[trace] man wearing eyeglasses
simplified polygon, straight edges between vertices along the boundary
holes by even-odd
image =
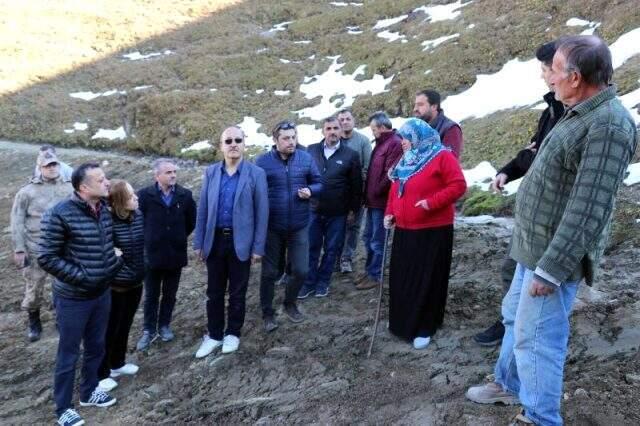
[[[266,175],[263,169],[243,159],[245,148],[245,135],[239,127],[233,126],[224,130],[219,141],[224,160],[208,167],[205,172],[198,206],[194,242],[194,248],[198,257],[206,263],[208,272],[207,293],[207,308],[208,332],[196,354],[196,358],[205,357],[218,347],[222,345],[222,353],[231,353],[238,349],[241,329],[244,323],[246,299],[251,263],[258,263],[264,254],[269,210]],[[228,288],[229,299],[225,331],[225,294]]]
[[[297,308],[296,299],[299,291],[308,274],[309,246],[307,231],[310,213],[309,201],[312,195],[317,195],[322,191],[321,177],[311,156],[306,152],[296,149],[297,141],[297,132],[294,123],[284,121],[275,126],[272,134],[274,142],[273,149],[256,159],[256,164],[265,171],[268,185],[269,215],[265,252],[262,264],[260,295],[265,331],[270,332],[278,328],[273,307],[274,287],[286,255],[291,268],[291,274],[285,282],[285,295],[283,303],[283,311],[293,323],[303,322],[304,317]]]

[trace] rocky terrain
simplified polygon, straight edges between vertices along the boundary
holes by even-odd
[[[137,314],[132,331],[129,359],[142,367],[137,377],[121,379],[114,393],[119,403],[110,409],[80,409],[88,424],[180,424],[188,422],[207,424],[374,424],[495,425],[506,424],[516,408],[477,405],[464,400],[466,387],[488,379],[499,351],[475,346],[471,336],[496,320],[500,301],[499,268],[508,243],[510,219],[503,218],[480,224],[457,222],[453,263],[445,324],[427,351],[414,351],[410,345],[387,334],[385,303],[372,358],[366,357],[377,299],[376,292],[356,292],[350,275],[338,275],[333,280],[330,298],[306,300],[301,306],[308,320],[296,326],[280,316],[280,328],[269,336],[262,332],[258,296],[258,269],[254,267],[248,295],[248,311],[239,352],[225,356],[215,353],[199,361],[193,357],[205,329],[205,268],[193,259],[183,274],[174,319],[176,341],[155,345],[146,353],[134,353],[133,348],[141,330],[141,311]],[[568,425],[631,425],[640,423],[640,356],[639,250],[635,243],[623,239],[608,251],[600,278],[593,289],[582,287],[572,319],[572,333],[566,373],[563,415]],[[0,305],[0,424],[50,424],[54,421],[51,385],[57,340],[53,311],[45,310],[43,339],[36,344],[26,343],[26,315],[19,309],[24,288],[19,273],[10,261],[9,214],[13,197],[31,173],[37,146],[0,141],[0,166],[4,183],[0,189],[0,288],[4,289]],[[87,159],[101,160],[110,177],[126,177],[138,188],[150,182],[149,159],[77,149],[60,150],[59,157],[75,165]],[[180,172],[181,182],[198,192],[202,168],[185,163]],[[640,190],[623,187],[621,195],[627,202],[640,203]]]

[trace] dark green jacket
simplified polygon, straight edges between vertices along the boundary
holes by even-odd
[[[515,221],[510,256],[533,271],[538,267],[560,282],[584,279],[590,285],[593,281],[598,262],[604,250],[613,212],[615,195],[637,146],[636,126],[631,116],[616,97],[616,86],[611,86],[596,95],[567,110],[562,118],[545,138],[535,159],[518,190],[515,211]]]

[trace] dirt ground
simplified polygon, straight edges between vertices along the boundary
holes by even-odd
[[[262,332],[258,296],[258,270],[254,268],[248,295],[248,310],[239,352],[229,355],[213,354],[199,361],[193,357],[205,329],[205,268],[193,261],[184,271],[173,322],[177,338],[172,343],[154,344],[147,354],[131,352],[128,359],[141,366],[138,376],[121,379],[113,393],[118,399],[117,405],[108,409],[79,409],[89,424],[181,424],[187,422],[213,424],[355,424],[505,425],[517,408],[474,405],[463,398],[467,387],[482,381],[491,373],[499,349],[480,348],[473,343],[472,335],[496,320],[501,297],[499,269],[509,240],[509,219],[483,224],[457,223],[454,258],[445,323],[428,350],[418,351],[387,333],[385,308],[372,358],[366,358],[376,304],[376,292],[356,292],[349,276],[335,276],[329,298],[306,300],[300,305],[308,320],[296,326],[279,316],[280,328],[269,336]],[[582,287],[572,319],[572,333],[566,373],[563,413],[567,424],[585,425],[640,424],[640,358],[637,353],[640,335],[640,320],[638,248],[622,242],[606,258],[595,290]],[[23,287],[20,275],[10,262],[9,213],[14,195],[30,174],[35,160],[35,146],[0,141],[0,166],[4,184],[0,189],[0,286],[3,296],[0,303],[0,424],[41,424],[53,422],[52,377],[57,341],[53,311],[44,310],[44,338],[34,345],[26,341],[26,315],[20,309]],[[75,165],[88,158],[109,162],[105,166],[111,176],[126,176],[138,187],[150,182],[149,159],[128,157],[76,149],[59,151],[60,157]],[[179,177],[186,186],[199,189],[201,168],[185,164]],[[142,312],[140,308],[133,325],[130,343],[132,350],[141,331]],[[640,201],[638,189],[625,187],[625,196]],[[362,256],[355,263],[362,267]]]

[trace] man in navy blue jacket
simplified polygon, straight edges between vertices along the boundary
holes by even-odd
[[[244,160],[245,142],[244,132],[238,127],[233,126],[224,130],[220,139],[220,149],[225,159],[208,167],[205,172],[198,206],[195,233],[193,245],[199,258],[206,262],[208,272],[207,291],[207,308],[208,332],[196,354],[196,358],[205,357],[218,347],[222,345],[222,353],[231,353],[238,349],[241,329],[245,319],[246,294],[249,280],[251,263],[259,262],[264,254],[269,208],[266,177],[263,169]],[[228,288],[229,299],[225,331],[225,294]]]
[[[341,126],[337,118],[333,116],[323,120],[322,130],[324,138],[321,142],[309,146],[307,151],[314,159],[322,175],[323,192],[311,198],[312,211],[309,229],[309,271],[307,279],[300,291],[298,299],[303,299],[315,293],[315,297],[328,297],[331,277],[337,258],[344,244],[347,222],[353,223],[360,209],[362,190],[362,171],[358,153],[346,145],[340,138]],[[319,258],[322,250],[322,259]]]
[[[270,332],[277,328],[273,306],[274,285],[279,276],[286,252],[291,269],[291,275],[285,284],[284,312],[292,322],[302,322],[304,318],[297,308],[296,299],[299,291],[306,278],[308,270],[309,245],[307,230],[309,222],[310,198],[319,194],[322,188],[320,175],[314,161],[308,153],[296,149],[297,135],[295,124],[285,121],[276,125],[273,132],[274,146],[270,151],[260,156],[256,161],[256,165],[264,169],[267,179],[269,203],[269,218],[265,250],[262,266],[260,295],[265,331]]]

